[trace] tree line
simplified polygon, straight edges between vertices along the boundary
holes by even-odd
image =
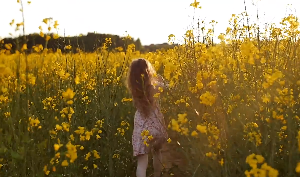
[[[65,37],[59,37],[56,39],[52,38],[56,35],[50,34],[51,38],[46,42],[46,37],[42,37],[39,33],[29,34],[30,35],[21,36],[13,38],[4,38],[2,44],[0,44],[0,47],[3,48],[5,44],[11,44],[11,52],[21,49],[23,44],[27,44],[28,51],[29,53],[33,52],[33,46],[42,45],[45,49],[45,47],[53,51],[59,49],[63,52],[70,51],[76,53],[78,49],[85,52],[92,52],[101,47],[105,44],[107,38],[111,38],[111,42],[109,48],[113,50],[117,48],[121,48],[125,51],[129,44],[135,44],[135,49],[143,53],[146,52],[153,52],[159,49],[167,49],[172,48],[176,45],[169,45],[168,43],[158,44],[145,45],[143,46],[140,39],[128,38],[125,39],[117,35],[108,34],[90,33],[86,35],[79,36]],[[70,50],[65,47],[69,45],[73,47]]]

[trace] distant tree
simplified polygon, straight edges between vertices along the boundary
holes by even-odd
[[[88,52],[94,52],[97,48],[102,47],[105,42],[105,38],[111,38],[111,44],[110,49],[114,49],[118,47],[122,47],[125,51],[129,44],[135,44],[136,51],[145,52],[153,52],[159,49],[167,49],[172,48],[176,45],[169,45],[168,43],[158,44],[152,44],[147,46],[143,46],[140,39],[134,40],[133,38],[124,40],[120,36],[116,35],[106,34],[89,33],[86,35],[81,36],[65,37],[60,37],[57,39],[53,39],[53,34],[47,34],[51,36],[51,39],[48,41],[47,48],[52,51],[57,51],[59,48],[62,52],[66,52],[65,49],[66,46],[71,45],[72,47],[71,51],[76,53],[76,47],[83,51]],[[24,37],[20,36],[15,38],[4,38],[4,44],[12,43],[12,48],[11,52],[15,52],[19,48],[25,43],[27,44],[28,52],[33,52],[32,48],[37,45],[41,45],[45,48],[46,41],[45,38],[36,33],[26,35],[26,41],[24,41]]]
[[[143,50],[142,49],[142,45],[139,37],[134,43],[135,45],[135,49],[139,51]]]

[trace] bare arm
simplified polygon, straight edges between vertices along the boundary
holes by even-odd
[[[162,87],[165,88],[169,86],[166,82],[165,84],[165,81],[161,75],[157,75],[157,85],[158,87]]]

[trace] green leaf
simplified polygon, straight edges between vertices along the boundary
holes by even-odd
[[[11,151],[11,155],[13,159],[22,160],[23,160],[23,157],[18,153],[12,150]]]
[[[3,147],[0,147],[0,154],[2,154],[6,153],[7,149],[5,146],[1,146]]]

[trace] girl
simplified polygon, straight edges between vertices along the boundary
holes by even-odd
[[[132,95],[133,99],[133,103],[137,110],[135,114],[134,121],[134,128],[132,138],[133,151],[133,155],[137,157],[137,164],[136,177],[146,177],[146,172],[148,164],[148,153],[152,150],[153,157],[154,177],[159,177],[161,173],[162,167],[162,161],[161,157],[160,150],[167,139],[167,129],[164,122],[164,118],[160,110],[158,102],[154,96],[158,91],[158,87],[164,87],[163,80],[161,76],[155,77],[156,73],[153,68],[149,61],[142,59],[136,59],[138,60],[133,60],[129,68],[128,76],[127,81],[127,86]],[[148,136],[143,137],[142,134],[146,135]]]

